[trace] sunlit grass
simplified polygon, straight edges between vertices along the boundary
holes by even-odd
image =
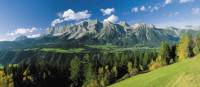
[[[164,67],[148,73],[139,75],[128,79],[115,84],[109,87],[200,87],[200,67],[199,69],[200,63],[200,54],[192,59],[188,59],[188,60],[171,65]]]
[[[152,50],[158,51],[157,50],[159,49],[157,48],[153,47],[155,48],[145,47],[122,47],[115,45],[111,44],[108,44],[104,45],[85,45],[90,48],[100,49],[105,52],[113,53],[118,52],[129,51],[127,50],[132,51],[138,50],[139,51],[145,50],[143,51]]]
[[[79,53],[83,51],[85,49],[81,48],[73,48],[69,49],[55,48],[42,48],[41,51],[49,52],[53,52],[64,53]]]

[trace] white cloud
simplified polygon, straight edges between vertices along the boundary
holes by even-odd
[[[15,30],[17,31],[10,33],[8,34],[10,35],[24,35],[32,33],[38,30],[36,29],[38,28],[32,27],[34,28],[19,28]]]
[[[139,12],[139,11],[138,7],[135,7],[131,9],[131,12],[135,12],[135,13]]]
[[[169,17],[176,16],[180,14],[180,12],[173,12],[175,13],[171,13],[170,12]]]
[[[34,38],[39,37],[46,32],[45,31],[45,30],[34,27],[30,28],[18,28],[14,31],[3,35],[0,35],[0,41],[11,41],[16,39],[14,38],[20,37],[18,36],[24,35],[28,37],[29,38]]]
[[[192,14],[195,15],[200,15],[200,8],[192,8]]]
[[[184,3],[193,2],[195,0],[179,0],[179,3]]]
[[[0,41],[11,41],[11,39],[5,35],[0,35]]]
[[[150,10],[149,8],[150,12],[152,12],[156,11],[162,8],[162,6],[158,5],[153,6]]]
[[[153,6],[155,7],[152,9],[157,10],[161,7],[155,6]]]
[[[26,37],[31,38],[36,38],[41,36],[41,34],[32,34],[34,35],[29,35]]]
[[[108,8],[106,9],[100,9],[104,16],[105,15],[112,15],[110,14],[114,13],[115,9],[113,8]]]
[[[66,10],[68,11],[64,11],[64,12],[61,17],[61,13],[56,14],[59,15],[60,18],[58,18],[52,21],[51,25],[54,26],[57,24],[61,23],[65,21],[73,21],[73,20],[77,21],[85,19],[90,18],[91,14],[89,14],[88,10],[87,10],[76,12],[71,9]]]
[[[59,18],[62,18],[63,14],[62,12],[58,12],[57,15]]]
[[[165,0],[165,4],[171,4],[172,2],[172,0]]]
[[[119,18],[117,16],[113,15],[110,16],[106,19],[104,19],[104,22],[109,22],[116,23],[117,22]]]
[[[139,7],[135,7],[131,9],[131,12],[137,13],[138,12],[145,12],[143,11],[148,12],[153,12],[158,10],[164,7],[163,4],[157,4],[155,5],[143,6]]]
[[[58,18],[59,19],[56,19],[52,21],[51,26],[55,26],[55,25],[63,22],[65,20],[62,20]]]
[[[88,10],[77,12],[77,13],[70,9],[69,9],[63,13],[63,17],[65,21],[74,20],[80,20],[89,18],[89,17],[92,15],[88,13]]]
[[[174,14],[175,16],[180,14],[180,12],[175,12]]]
[[[140,9],[140,11],[145,11],[146,10],[145,6],[142,6]]]
[[[180,3],[186,3],[196,1],[194,0],[176,0]],[[165,5],[164,6],[168,4],[170,4],[175,0],[165,0]]]
[[[148,9],[151,9],[152,7],[153,6],[148,6]]]
[[[149,10],[147,9],[152,7],[150,6],[146,9],[146,7],[144,6],[140,6],[142,7],[135,7],[131,9],[131,12],[137,13],[138,12],[142,12],[146,10],[147,10]]]

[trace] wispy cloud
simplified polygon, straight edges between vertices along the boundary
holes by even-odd
[[[33,33],[37,31],[37,28],[35,27],[31,27],[33,28],[19,28],[14,31],[14,32],[9,33],[7,34],[13,36],[16,35],[25,35]]]
[[[153,12],[158,10],[162,7],[155,5],[154,7],[150,9],[150,12]]]
[[[168,5],[166,4],[171,4],[172,2],[172,0],[165,0],[165,4]]]
[[[34,27],[30,28],[18,28],[12,32],[2,35],[0,35],[0,41],[11,41],[18,37],[22,35],[27,36],[29,38],[34,38],[39,37],[46,31],[44,31],[41,29]]]
[[[180,14],[180,12],[173,12],[175,13],[171,13],[167,16],[171,17],[176,16]]]
[[[136,12],[140,12],[139,11],[138,7],[135,7],[131,9],[131,12],[138,13]]]
[[[180,14],[180,12],[175,12],[174,14],[175,16]]]
[[[61,13],[58,14],[60,18],[58,18],[52,21],[51,25],[54,26],[65,21],[73,21],[73,20],[77,21],[89,18],[91,17],[91,14],[87,11],[89,10],[87,10],[76,12],[71,9],[68,9],[66,12],[65,10],[61,16]]]
[[[149,4],[148,9],[151,9],[153,7],[150,5]]]
[[[140,11],[145,11],[146,9],[146,7],[145,6],[141,6]]]
[[[135,7],[131,9],[131,12],[135,13],[140,12],[146,11],[147,8],[144,6],[140,6],[142,7]]]
[[[184,3],[193,2],[195,0],[179,0],[179,3]]]
[[[158,4],[156,5],[150,6],[152,5],[147,6],[135,7],[131,9],[131,12],[135,13],[140,12],[153,12],[158,10],[164,7],[163,6],[163,5]]]
[[[195,15],[200,15],[200,8],[192,8],[192,14]]]
[[[105,9],[100,9],[104,16],[105,15],[110,15],[115,12],[115,9],[113,8],[109,8]]]
[[[194,2],[196,0],[177,0],[180,4],[189,3],[190,2]],[[165,3],[163,4],[167,5],[170,4],[174,1],[176,0],[165,0]]]

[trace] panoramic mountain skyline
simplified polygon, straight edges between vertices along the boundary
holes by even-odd
[[[0,19],[3,21],[0,21],[0,41],[8,40],[12,40],[18,36],[22,35],[26,35],[31,38],[38,37],[45,32],[48,27],[59,25],[63,23],[74,23],[79,22],[83,20],[92,19],[92,20],[96,19],[103,22],[109,21],[115,23],[119,23],[119,21],[124,21],[130,24],[139,23],[155,24],[157,26],[162,27],[169,26],[173,26],[180,27],[188,25],[198,25],[200,17],[200,11],[199,0],[153,0],[150,2],[146,0],[137,0],[123,1],[117,0],[114,2],[110,2],[105,0],[101,1],[95,0],[89,0],[85,1],[79,0],[74,1],[70,0],[62,0],[58,1],[50,0],[46,0],[42,1],[38,0],[28,0],[30,1],[22,0],[15,1],[7,0],[2,0],[0,3]]]
[[[200,87],[200,62],[200,0],[0,0],[0,87],[164,87]]]

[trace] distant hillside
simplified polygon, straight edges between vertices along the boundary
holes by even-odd
[[[200,77],[199,72],[200,74],[200,67],[199,69],[200,63],[200,55],[197,55],[197,56],[191,59],[171,65],[164,67],[148,73],[139,75],[136,76],[120,82],[110,86],[111,87],[200,87]]]

